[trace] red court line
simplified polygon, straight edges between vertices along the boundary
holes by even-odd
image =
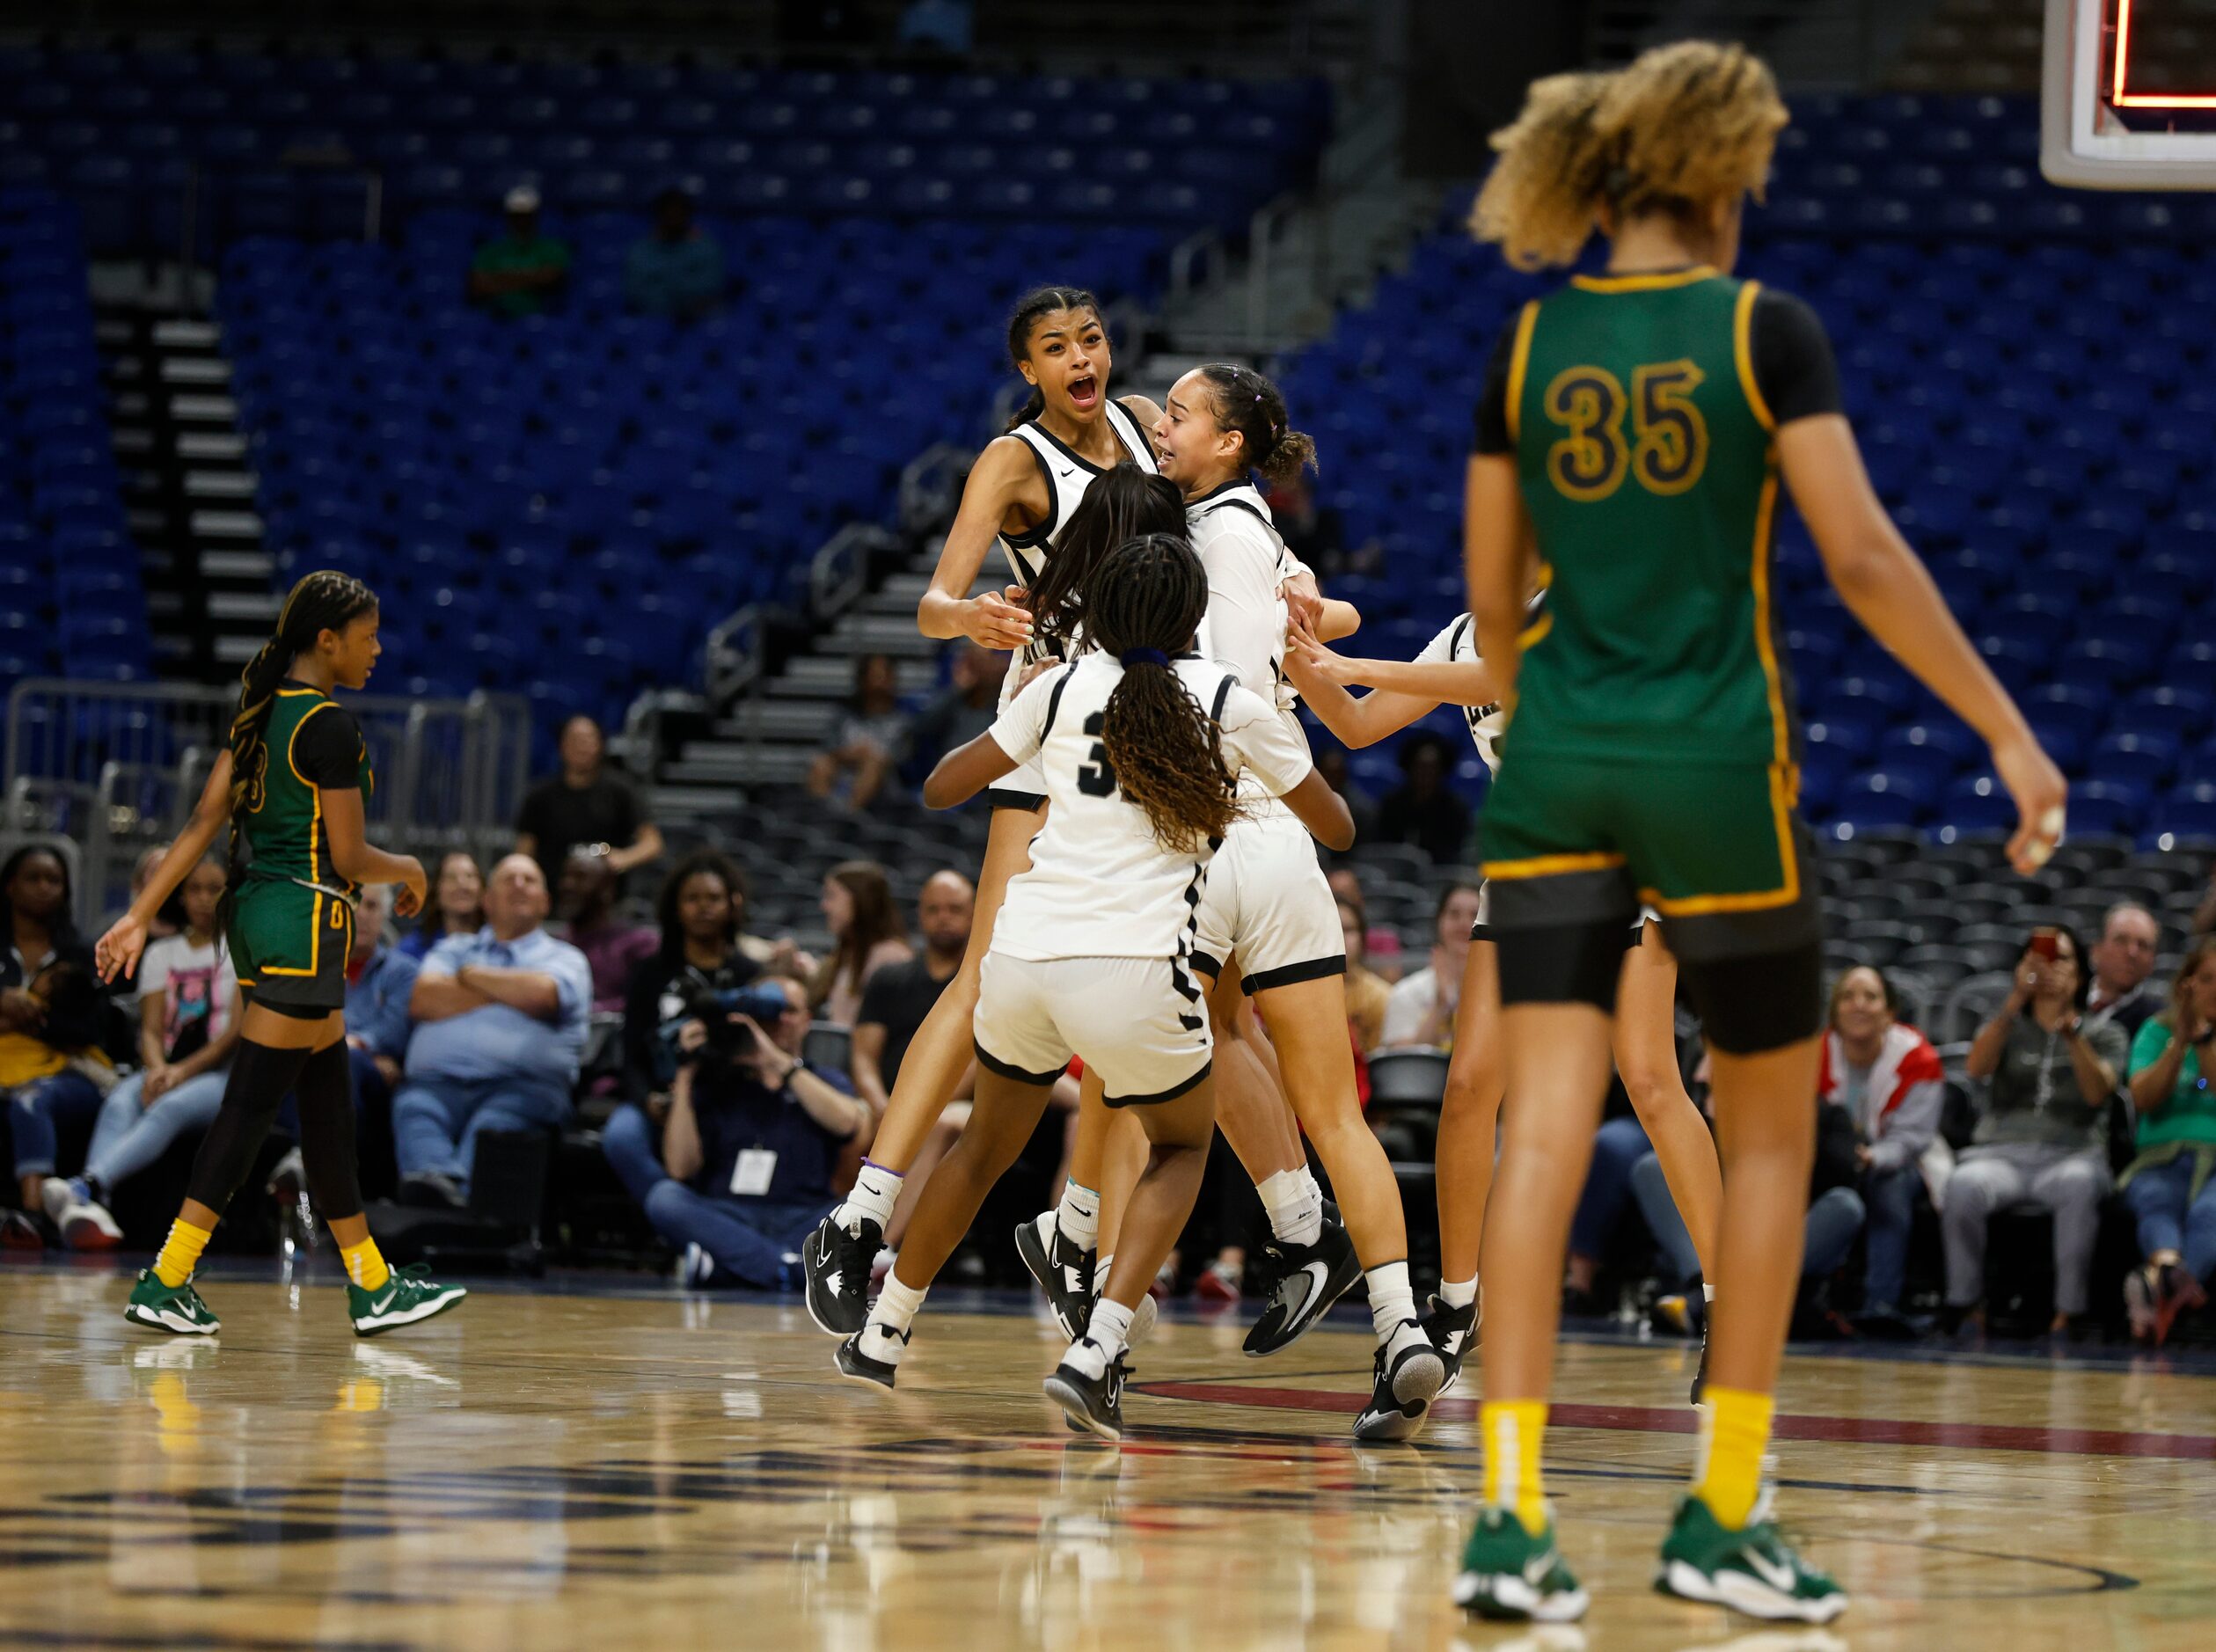
[[[2004,1450],[2052,1454],[2216,1461],[2216,1436],[1986,1423],[1780,1414],[1774,1420],[1773,1435],[1780,1439],[1929,1447],[1953,1450]],[[1345,1413],[1359,1412],[1367,1398],[1359,1393],[1164,1381],[1132,1385],[1146,1395],[1240,1407]],[[1638,1432],[1693,1434],[1698,1416],[1690,1408],[1557,1404],[1550,1407],[1549,1422],[1562,1427]],[[1437,1403],[1433,1414],[1450,1420],[1471,1418],[1476,1402],[1452,1398]]]

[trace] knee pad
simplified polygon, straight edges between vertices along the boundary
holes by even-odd
[[[1701,1020],[1705,1037],[1715,1049],[1737,1056],[1759,1055],[1816,1036],[1823,1026],[1822,957],[1819,947],[1813,943],[1783,952],[1698,962],[1680,961],[1679,977],[1685,994]]]
[[[1561,927],[1495,930],[1503,1005],[1585,1004],[1613,1016],[1625,950],[1623,924],[1613,919]]]

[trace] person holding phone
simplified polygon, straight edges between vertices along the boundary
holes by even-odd
[[[2059,1333],[2086,1311],[2102,1202],[2110,1188],[2102,1129],[2103,1112],[2126,1065],[2127,1047],[2123,1030],[2110,1024],[2088,1025],[2083,1016],[2090,984],[2079,938],[2066,927],[2041,927],[2028,939],[2008,999],[1977,1034],[1967,1057],[1967,1073],[1988,1085],[1973,1140],[1947,1185],[1942,1213],[1948,1277],[1946,1324],[1950,1331],[1969,1321],[1980,1328],[1987,1224],[1993,1213],[2024,1204],[2047,1210],[2054,1216],[2055,1313],[2051,1329]]]

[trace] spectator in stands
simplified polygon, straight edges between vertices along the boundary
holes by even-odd
[[[810,985],[810,997],[823,1020],[849,1028],[854,1025],[866,986],[881,968],[908,961],[913,955],[883,867],[872,861],[854,860],[836,865],[824,879],[821,909],[835,943],[831,954],[819,964]]]
[[[660,940],[654,930],[629,922],[617,911],[618,880],[604,846],[580,844],[572,849],[562,870],[560,909],[567,920],[566,939],[585,955],[592,974],[594,1011],[618,1012],[625,1004],[633,976],[640,964],[657,951]]]
[[[1284,543],[1298,559],[1325,578],[1371,573],[1380,561],[1380,550],[1374,540],[1350,552],[1348,547],[1342,515],[1336,508],[1320,506],[1305,472],[1271,484],[1267,495],[1273,523]]]
[[[1327,879],[1336,900],[1352,905],[1364,920],[1364,956],[1370,967],[1389,986],[1399,980],[1403,973],[1403,951],[1399,935],[1393,929],[1369,925],[1367,916],[1367,896],[1354,867],[1342,866],[1330,870]]]
[[[2020,959],[2010,998],[1974,1039],[1965,1066],[1971,1078],[1990,1081],[1974,1137],[1946,1185],[1942,1218],[1947,1254],[1949,1329],[1979,1317],[1988,1218],[1999,1211],[2027,1203],[2053,1213],[2056,1331],[2086,1311],[2100,1207],[2110,1183],[2100,1126],[2103,1112],[2125,1066],[2128,1048],[2120,1027],[2084,1024],[2089,982],[2077,936],[2066,927],[2036,930]]]
[[[110,1032],[111,1005],[95,975],[91,947],[77,933],[69,868],[56,849],[35,843],[17,849],[0,867],[0,936],[9,943],[0,953],[0,1108],[11,1138],[15,1173],[26,1212],[43,1209],[43,1182],[57,1172],[61,1135],[90,1126],[113,1070],[104,1049]],[[41,1238],[34,1219],[23,1241]]]
[[[653,232],[632,244],[626,257],[624,289],[628,308],[637,313],[690,322],[709,313],[721,299],[725,287],[725,267],[720,244],[696,223],[694,198],[683,188],[669,187],[655,200]]]
[[[41,1191],[46,1212],[71,1249],[108,1249],[121,1241],[121,1230],[106,1208],[116,1187],[159,1160],[173,1141],[203,1134],[218,1112],[239,1032],[239,988],[228,953],[216,937],[217,910],[226,885],[223,866],[211,857],[188,874],[180,888],[186,922],[181,932],[149,943],[140,961],[138,987],[140,1071],[116,1083],[101,1103],[82,1175],[68,1180],[48,1177]]]
[[[392,1171],[391,1107],[413,1030],[409,1006],[421,961],[391,942],[390,929],[393,885],[368,885],[358,892],[354,945],[349,956],[345,1012],[363,1181],[388,1189]]]
[[[2191,933],[2195,939],[2216,932],[2216,869],[2212,869],[2209,887],[2195,910],[2191,921]]]
[[[764,972],[793,975],[804,981],[811,979],[818,966],[814,955],[799,947],[789,933],[774,939],[748,932],[747,923],[750,895],[742,868],[727,862],[738,932],[737,941],[738,949]]]
[[[678,1059],[663,1136],[663,1159],[669,1175],[648,1190],[644,1210],[658,1233],[684,1252],[683,1282],[692,1288],[729,1283],[765,1290],[796,1290],[801,1285],[799,1247],[835,1203],[829,1181],[839,1148],[867,1126],[872,1115],[845,1087],[845,1074],[817,1072],[799,1054],[810,1026],[808,994],[791,977],[770,976],[761,983],[783,992],[787,1009],[770,1027],[741,1012],[713,1031],[700,1019],[685,1021],[677,1038]]]
[[[924,884],[918,899],[918,925],[924,948],[920,954],[877,969],[864,990],[853,1028],[850,1064],[855,1093],[881,1118],[907,1048],[948,981],[957,973],[970,940],[976,891],[967,878],[950,869],[936,873]]]
[[[2148,985],[2161,943],[2161,925],[2145,907],[2127,901],[2110,907],[2104,916],[2101,938],[2089,953],[2094,975],[2085,1014],[2088,1024],[2115,1023],[2130,1042],[2162,1005]]]
[[[1350,1024],[1357,1053],[1365,1057],[1382,1046],[1391,990],[1386,982],[1366,966],[1366,930],[1361,906],[1342,896],[1336,903],[1344,939],[1347,969],[1345,989]]]
[[[954,645],[949,683],[918,714],[910,728],[912,754],[924,762],[932,762],[986,731],[997,718],[998,691],[1004,676],[1001,658],[976,642],[965,640]]]
[[[1380,1048],[1421,1046],[1444,1049],[1451,1043],[1471,935],[1480,908],[1480,891],[1476,885],[1456,881],[1444,890],[1435,912],[1434,941],[1427,967],[1402,978],[1390,990]]]
[[[1375,837],[1379,817],[1379,802],[1352,779],[1346,750],[1335,742],[1326,744],[1315,752],[1315,765],[1327,785],[1346,802],[1356,824],[1357,844]]]
[[[149,942],[177,934],[184,925],[181,888],[165,903],[147,929]],[[131,882],[132,899],[136,900],[170,846],[165,842],[145,850],[134,868]],[[121,976],[110,984],[111,995],[120,999],[135,997],[138,987],[135,972]],[[129,910],[128,906],[109,916],[108,923]]]
[[[506,231],[481,245],[475,253],[468,281],[469,296],[495,315],[518,318],[540,313],[566,291],[571,260],[567,245],[542,232],[538,215],[540,203],[537,190],[527,184],[510,188],[504,201]]]
[[[567,1120],[587,1029],[591,992],[590,969],[578,949],[549,935],[543,927],[549,904],[546,886],[533,859],[519,852],[498,863],[486,890],[488,925],[475,936],[447,938],[423,961],[409,1002],[415,1026],[392,1111],[402,1200],[434,1207],[465,1205],[478,1137],[485,1131],[557,1127]]]
[[[2126,1297],[2133,1336],[2142,1342],[2161,1343],[2179,1312],[2202,1305],[2216,1272],[2216,935],[2198,939],[2178,971],[2168,1009],[2141,1026],[2131,1054],[2131,1095],[2139,1115],[2135,1158],[2119,1178],[2123,1195],[2134,1217],[2145,1265],[2126,1280]]]
[[[623,1089],[625,1100],[603,1128],[603,1151],[627,1189],[642,1206],[654,1184],[664,1177],[660,1148],[674,1075],[669,1036],[697,997],[737,990],[757,979],[760,969],[742,948],[740,929],[743,909],[742,884],[736,868],[716,851],[699,851],[682,861],[664,881],[657,904],[661,947],[634,974],[625,1004],[623,1033]]]
[[[467,852],[450,851],[441,859],[434,882],[433,900],[399,944],[400,952],[420,961],[445,937],[474,935],[484,925],[483,876],[474,859]]]
[[[1378,841],[1413,844],[1443,866],[1461,864],[1469,837],[1471,819],[1468,806],[1446,786],[1454,761],[1452,746],[1441,735],[1425,732],[1410,738],[1401,746],[1398,758],[1407,777],[1402,786],[1386,796],[1379,805],[1376,834]]]
[[[910,743],[908,720],[899,709],[896,664],[889,656],[871,654],[855,661],[853,691],[830,748],[816,757],[807,782],[815,798],[830,798],[843,772],[852,771],[847,802],[857,811],[869,806]]]
[[[539,783],[527,794],[518,817],[516,852],[535,859],[548,888],[557,887],[571,850],[581,844],[605,846],[609,867],[618,877],[662,856],[665,844],[657,827],[646,818],[633,788],[604,769],[606,739],[597,721],[580,713],[565,723],[559,741],[561,772]]]

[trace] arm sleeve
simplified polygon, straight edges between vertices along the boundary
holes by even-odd
[[[1234,685],[1227,697],[1222,716],[1225,745],[1233,768],[1249,770],[1270,795],[1280,797],[1301,783],[1314,766],[1312,752],[1296,722],[1243,688]]]
[[[1213,655],[1236,671],[1243,686],[1259,697],[1274,698],[1284,647],[1286,619],[1276,548],[1258,523],[1243,512],[1227,509],[1221,515],[1243,518],[1210,536],[1203,557],[1210,588],[1205,625]]]
[[[1045,672],[1033,681],[999,714],[989,731],[996,745],[1019,766],[1037,754],[1044,739],[1046,713],[1054,686],[1071,669],[1067,665]]]
[[[1803,418],[1843,411],[1837,365],[1824,326],[1813,310],[1802,300],[1764,288],[1755,296],[1751,324],[1751,350],[1756,384],[1777,426]]]
[[[1513,454],[1515,444],[1510,432],[1507,405],[1509,376],[1521,312],[1499,333],[1487,366],[1475,416],[1474,452],[1484,456]]]
[[[1909,1086],[1900,1101],[1882,1121],[1882,1134],[1869,1147],[1872,1168],[1884,1171],[1897,1170],[1918,1162],[1937,1133],[1944,1099],[1944,1079],[1923,1079]]]
[[[333,705],[312,713],[297,729],[291,742],[291,764],[305,780],[321,790],[358,790],[362,742],[356,721],[343,710]]]
[[[2129,1075],[2134,1075],[2152,1066],[2161,1059],[2171,1042],[2171,1029],[2159,1020],[2150,1019],[2140,1027],[2132,1044],[2128,1063]],[[152,962],[152,948],[147,954],[148,964]]]

